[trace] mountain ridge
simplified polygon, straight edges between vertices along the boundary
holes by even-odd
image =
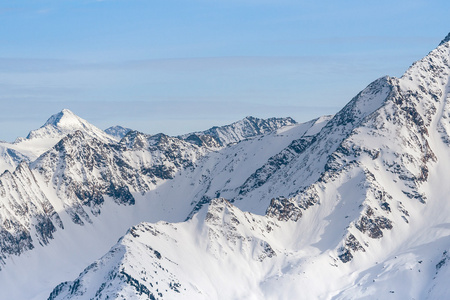
[[[193,135],[203,136],[206,135],[215,138],[223,147],[229,144],[238,142],[247,138],[250,138],[255,136],[272,132],[282,127],[296,124],[297,122],[290,117],[284,118],[276,118],[260,119],[252,116],[248,116],[243,119],[227,125],[221,126],[215,126],[207,130],[180,136],[182,138]]]

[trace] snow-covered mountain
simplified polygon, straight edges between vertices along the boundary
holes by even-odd
[[[6,150],[2,152],[18,166],[0,176],[0,298],[11,299],[362,299],[446,299],[450,295],[447,280],[450,270],[450,205],[447,197],[450,193],[446,175],[450,172],[450,35],[423,59],[413,64],[401,78],[383,77],[370,84],[336,114],[299,124],[290,119],[267,119],[248,118],[230,125],[176,137],[161,134],[151,135],[130,131],[119,141],[78,130],[69,133],[36,159],[21,160]]]
[[[61,138],[70,133],[72,133],[78,130],[90,136],[106,142],[112,141],[112,139],[103,131],[94,126],[85,120],[75,115],[74,113],[67,109],[63,109],[61,112],[50,117],[44,125],[38,129],[31,131],[26,138],[30,140],[35,139]]]
[[[107,128],[107,129],[103,130],[106,131],[104,132],[115,138],[118,140],[121,140],[128,132],[132,131],[132,129],[123,127],[118,125]]]
[[[76,115],[68,109],[63,109],[62,111],[52,116],[38,129],[30,131],[26,138],[18,138],[14,143],[0,142],[0,172],[7,170],[12,171],[17,167],[19,163],[23,161],[30,162],[35,160],[41,155],[55,145],[64,137],[68,134],[78,131],[82,132],[86,137],[95,138],[106,143],[112,143],[117,141],[116,138],[107,134],[103,131]]]
[[[181,138],[188,138],[194,136],[209,136],[214,138],[222,145],[227,145],[260,135],[272,132],[282,127],[288,126],[296,124],[296,121],[289,117],[285,118],[277,118],[261,119],[249,116],[241,120],[225,126],[215,126],[205,131],[193,133],[181,136]]]
[[[187,218],[205,192],[206,180],[195,184],[193,178],[203,172],[209,172],[206,165],[215,163],[223,156],[222,151],[227,151],[230,157],[236,157],[236,150],[221,147],[216,139],[207,135],[200,136],[201,143],[189,138],[185,140],[161,134],[151,135],[131,131],[119,142],[106,138],[95,129],[93,134],[76,126],[60,134],[64,137],[33,161],[30,157],[13,161],[17,168],[0,175],[1,224],[0,261],[0,281],[5,283],[16,277],[15,288],[4,289],[0,294],[0,298],[29,298],[35,296],[40,299],[52,289],[47,281],[57,283],[63,275],[73,273],[108,249],[129,227],[142,221],[175,220],[181,221]],[[252,167],[244,172],[252,172],[266,159],[284,147],[296,135],[273,132],[266,137],[258,136],[267,140],[279,141],[279,145],[252,160]],[[30,278],[15,275],[21,272],[20,263],[25,263],[27,269],[34,265],[34,269],[28,273],[39,279],[34,281],[35,289],[21,290],[19,284],[30,284]],[[63,118],[64,124],[80,122],[68,122],[65,110],[51,118],[42,128],[59,125]],[[14,146],[31,141],[54,139],[41,135],[6,146]],[[242,143],[263,145],[262,140],[254,139]],[[314,122],[294,129],[304,131],[312,127]],[[96,128],[84,120],[82,128]],[[180,203],[189,193],[191,198],[189,202]],[[70,251],[65,247],[69,239],[73,244]],[[241,152],[245,152],[245,146],[233,146]],[[65,260],[67,265],[63,268],[57,261]],[[108,234],[101,232],[97,228],[108,228]],[[168,185],[168,180],[184,187]],[[71,113],[73,121],[82,120]],[[5,154],[14,153],[6,149]]]

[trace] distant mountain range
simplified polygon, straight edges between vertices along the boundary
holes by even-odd
[[[102,131],[66,109],[54,115],[40,128],[13,143],[0,142],[0,299],[447,299],[450,294],[448,286],[450,247],[450,187],[446,182],[450,167],[450,33],[435,50],[414,64],[399,78],[383,77],[371,83],[334,116],[324,116],[305,123],[297,123],[291,118],[260,119],[249,117],[229,125],[173,137],[162,133],[151,135],[118,126]]]

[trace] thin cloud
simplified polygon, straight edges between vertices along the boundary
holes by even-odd
[[[43,8],[36,11],[37,14],[48,14],[52,12],[54,10],[50,8]]]
[[[401,56],[395,55],[381,55],[378,57],[366,57],[362,55],[314,55],[292,56],[238,56],[216,57],[190,58],[149,59],[135,60],[130,60],[119,62],[106,62],[98,63],[78,62],[74,60],[54,59],[10,58],[0,58],[0,72],[9,73],[13,72],[20,73],[52,73],[78,71],[96,71],[109,70],[113,71],[142,70],[158,70],[182,72],[187,71],[221,70],[244,69],[255,69],[292,66],[303,67],[301,66],[316,67],[318,70],[331,64],[342,66],[341,71],[345,70],[346,66],[354,67],[364,62],[366,71],[370,71],[374,69],[378,69],[378,64],[374,63],[377,59],[384,60],[388,59],[395,60]]]

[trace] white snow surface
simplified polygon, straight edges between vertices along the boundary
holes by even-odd
[[[29,166],[22,162],[13,173],[7,172],[0,177],[0,218],[6,231],[13,232],[11,228],[31,228],[34,248],[15,255],[5,255],[0,273],[0,299],[312,299],[447,299],[450,295],[448,284],[450,249],[450,187],[446,182],[450,167],[450,41],[446,39],[423,59],[413,64],[401,78],[383,77],[373,82],[335,115],[300,124],[285,126],[269,133],[256,135],[217,149],[195,145],[183,140],[162,135],[149,136],[133,132],[119,144],[103,143],[99,137],[85,142],[81,134],[69,135]],[[65,228],[57,226],[51,238],[41,234],[30,216],[47,215],[58,226],[57,214]],[[74,196],[74,187],[81,187],[83,200],[99,200],[84,203]],[[103,202],[98,199],[94,188],[105,193]],[[73,222],[75,214],[84,220],[83,225]],[[125,190],[134,196],[135,204],[129,199]]]

